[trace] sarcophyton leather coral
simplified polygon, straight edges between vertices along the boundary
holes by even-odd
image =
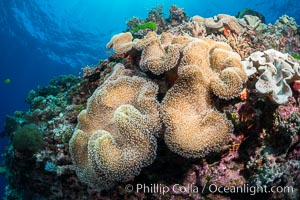
[[[202,68],[204,75],[204,81],[207,87],[211,89],[214,93],[216,95],[221,98],[228,99],[235,97],[242,91],[243,85],[246,81],[247,77],[243,69],[240,56],[237,53],[233,52],[231,48],[228,44],[220,42],[214,42],[213,40],[207,39],[202,40],[200,39],[194,39],[186,45],[183,51],[183,56],[181,60],[181,66],[190,65],[196,65]]]
[[[206,18],[205,21],[205,26],[209,29],[219,31],[217,30],[222,30],[226,26],[232,31],[233,31],[238,34],[242,34],[244,32],[243,28],[238,21],[238,20],[236,17],[224,14],[219,14],[213,18]]]
[[[253,74],[258,73],[259,77],[255,85],[256,89],[263,94],[270,94],[271,100],[278,104],[282,104],[287,102],[288,98],[292,96],[292,90],[288,83],[292,81],[300,78],[300,67],[299,63],[287,54],[282,53],[273,49],[270,49],[263,52],[255,52],[250,55],[247,60],[243,62],[245,70],[250,77]]]
[[[77,174],[81,181],[86,183],[90,186],[102,189],[110,188],[116,181],[125,181],[139,174],[142,168],[152,163],[156,156],[157,143],[154,134],[160,129],[159,104],[156,99],[156,95],[158,90],[158,86],[152,82],[143,78],[131,75],[129,70],[125,70],[123,65],[117,64],[114,68],[114,72],[93,94],[89,99],[87,104],[87,108],[80,113],[78,117],[78,123],[69,145],[72,159],[77,169]]]
[[[162,116],[166,129],[165,141],[171,150],[185,157],[202,157],[213,151],[217,151],[225,142],[228,135],[232,130],[232,126],[225,116],[214,109],[210,100],[210,93],[213,92],[216,96],[226,99],[230,99],[237,96],[243,90],[243,84],[247,81],[247,76],[244,71],[240,56],[232,50],[228,44],[211,40],[206,38],[200,39],[188,36],[175,36],[169,33],[163,33],[160,37],[154,32],[149,32],[144,38],[134,40],[135,43],[133,48],[142,52],[140,64],[140,68],[145,71],[149,70],[155,74],[160,74],[173,68],[178,67],[178,72],[179,78],[175,84],[166,94],[162,102]]]
[[[145,37],[139,40],[138,39],[134,40],[136,42],[135,49],[142,50],[142,54],[140,62],[140,66],[143,71],[150,71],[155,74],[158,75],[173,68],[177,65],[180,55],[179,50],[177,46],[170,43],[170,39],[173,37],[168,34],[163,34],[160,39],[155,32],[149,32]]]
[[[132,41],[133,38],[131,33],[129,32],[125,32],[127,33],[121,33],[113,36],[110,41],[106,44],[106,48],[108,49],[113,48],[113,50],[116,52],[114,53],[120,54],[125,53],[132,49],[132,48],[134,44]]]
[[[185,157],[203,157],[211,152],[220,150],[223,144],[225,144],[229,135],[232,131],[232,123],[226,119],[225,115],[220,113],[211,106],[211,101],[209,91],[205,83],[206,75],[202,68],[196,65],[187,65],[180,68],[178,72],[179,77],[176,83],[167,93],[162,103],[162,111],[163,121],[166,127],[165,140],[168,147],[173,151]]]
[[[166,127],[165,140],[168,147],[173,151],[185,157],[203,157],[212,152],[219,151],[226,142],[233,128],[231,122],[227,120],[225,115],[219,112],[213,108],[210,96],[210,91],[213,91],[215,95],[222,98],[229,99],[238,95],[247,79],[246,74],[243,69],[240,56],[232,51],[230,46],[224,43],[218,42],[208,39],[203,40],[199,39],[191,38],[189,42],[185,40],[181,44],[186,44],[182,51],[182,57],[179,65],[178,74],[179,78],[173,86],[167,93],[162,102],[162,113],[163,121]]]

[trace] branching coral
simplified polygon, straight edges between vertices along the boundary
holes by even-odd
[[[290,56],[282,53],[273,49],[270,49],[263,52],[256,52],[250,55],[246,61],[244,61],[244,67],[248,75],[255,74],[258,68],[259,77],[255,85],[256,89],[261,93],[266,94],[270,94],[271,99],[278,104],[282,104],[288,101],[288,98],[292,96],[292,90],[288,83],[292,80],[299,79],[299,63]]]
[[[169,148],[173,151],[185,157],[202,157],[211,152],[220,150],[221,146],[226,142],[229,134],[232,130],[232,124],[227,120],[225,116],[212,108],[210,100],[209,91],[205,85],[205,78],[206,74],[204,70],[196,65],[187,65],[179,68],[179,78],[175,84],[167,93],[162,103],[162,111],[163,121],[166,126],[165,141]]]
[[[110,188],[116,181],[125,181],[139,174],[142,168],[152,163],[156,155],[156,140],[154,135],[160,128],[159,105],[155,98],[158,88],[155,84],[141,77],[120,75],[128,73],[122,65],[116,65],[114,74],[103,83],[93,94],[88,100],[87,109],[82,111],[78,117],[78,124],[70,141],[70,151],[73,161],[77,168],[77,174],[81,180],[90,186],[102,189]]]

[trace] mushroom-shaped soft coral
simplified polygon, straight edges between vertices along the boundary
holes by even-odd
[[[176,45],[172,45],[172,44],[167,45],[166,50],[163,47],[160,40],[156,34],[155,32],[149,32],[145,37],[137,42],[136,48],[138,49],[142,48],[142,54],[140,62],[140,66],[142,70],[146,71],[150,71],[155,74],[158,75],[175,67],[177,64],[180,57],[180,53],[178,48]],[[166,38],[165,38],[162,40],[170,40]],[[168,43],[167,41],[163,41],[163,42]]]
[[[205,21],[205,26],[209,29],[215,30],[217,31],[222,30],[225,26],[229,27],[230,30],[233,31],[238,34],[242,34],[244,32],[243,28],[238,21],[238,20],[236,17],[224,14],[218,14],[216,17],[212,18],[207,18]]]
[[[215,95],[221,98],[228,99],[235,97],[242,91],[243,85],[247,79],[246,73],[244,72],[243,67],[240,56],[236,53],[232,51],[230,46],[224,43],[219,42],[215,42],[212,40],[207,39],[203,40],[199,39],[192,39],[183,50],[183,56],[181,60],[180,67],[187,65],[196,65],[201,68],[205,75],[203,78],[204,80],[204,84],[211,88]]]
[[[243,88],[243,84],[247,81],[247,76],[243,68],[243,65],[240,57],[237,53],[220,48],[216,48],[211,51],[210,57],[211,63],[211,67],[214,72],[219,75],[211,77],[210,86],[215,95],[221,98],[228,99],[235,97],[241,92]]]
[[[87,104],[87,108],[80,113],[78,117],[78,124],[70,141],[70,152],[75,166],[77,166],[77,173],[81,181],[82,181],[93,187],[98,186],[99,189],[106,189],[112,186],[115,181],[125,181],[140,173],[142,167],[144,167],[152,163],[156,154],[156,141],[154,134],[159,130],[161,126],[159,114],[159,104],[155,98],[158,90],[158,86],[152,82],[140,77],[133,76],[133,77],[121,75],[117,78],[108,78],[103,85],[98,88],[89,99]],[[116,65],[114,71],[118,72],[117,74],[127,74],[119,72],[125,69],[120,65]]]
[[[227,120],[225,116],[212,108],[211,105],[209,93],[209,88],[205,85],[204,77],[206,75],[202,68],[196,65],[181,66],[178,71],[179,77],[174,85],[167,93],[162,102],[162,111],[163,121],[166,126],[165,141],[168,147],[173,151],[185,157],[205,157],[208,153],[220,150],[222,145],[225,144],[229,135],[232,131],[232,124]]]
[[[132,36],[130,32],[125,32],[127,33],[122,33],[114,35],[108,43],[107,42],[106,48],[108,49],[113,48],[114,52],[117,54],[122,54],[127,52],[131,50],[134,44],[134,42],[132,42],[133,37]]]
[[[119,136],[115,137],[108,132],[102,130],[103,134],[96,138],[96,141],[90,141],[94,144],[91,153],[95,152],[95,159],[99,169],[101,169],[110,179],[118,181],[123,181],[139,174],[141,168],[150,164],[153,162],[156,156],[156,140],[154,136],[146,131],[143,120],[144,120],[143,115],[136,108],[131,105],[121,105],[115,112],[114,117],[114,121],[119,132]]]

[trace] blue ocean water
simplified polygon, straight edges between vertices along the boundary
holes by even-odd
[[[0,133],[3,128],[5,116],[11,114],[16,110],[23,110],[27,108],[25,101],[28,91],[35,88],[39,85],[45,85],[54,76],[71,73],[79,75],[82,67],[97,63],[99,59],[105,59],[108,55],[105,50],[105,45],[113,35],[126,29],[126,21],[133,16],[145,18],[150,9],[158,5],[163,5],[166,14],[168,14],[168,7],[174,4],[184,8],[188,16],[198,15],[209,17],[221,13],[235,15],[244,8],[250,8],[260,12],[266,17],[266,23],[274,23],[277,18],[284,14],[294,17],[299,25],[300,21],[298,0],[249,1],[245,0],[229,0],[225,1],[215,0],[150,0],[146,1],[126,0],[112,0],[108,1],[90,0],[53,0],[49,1],[41,0],[0,0],[0,90],[1,94],[0,115]],[[0,192],[2,196],[6,181],[1,176],[0,183]],[[0,151],[2,151],[8,139],[1,139]],[[10,83],[5,83],[5,79],[10,79]]]

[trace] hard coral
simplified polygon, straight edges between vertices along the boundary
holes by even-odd
[[[169,148],[173,151],[185,157],[205,157],[209,152],[218,151],[225,142],[232,130],[232,124],[227,120],[225,116],[212,108],[210,100],[209,91],[205,85],[205,73],[198,65],[187,65],[179,68],[179,78],[175,84],[167,93],[162,103],[162,111],[163,121],[166,126],[165,141]]]
[[[78,117],[78,124],[70,141],[70,152],[74,163],[77,167],[77,174],[82,181],[93,187],[100,189],[105,189],[109,188],[117,181],[125,181],[139,174],[142,168],[152,163],[156,155],[156,140],[154,135],[160,128],[159,109],[159,105],[155,98],[158,88],[155,84],[143,78],[134,76],[127,76],[123,74],[130,74],[120,63],[114,67],[114,72],[94,93],[88,101],[87,109],[82,111]]]

